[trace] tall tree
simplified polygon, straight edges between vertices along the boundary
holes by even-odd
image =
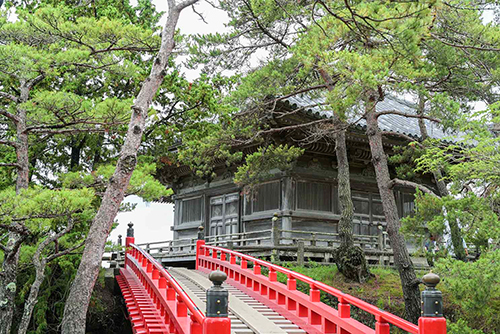
[[[341,213],[339,224],[339,230],[341,245],[336,251],[334,257],[340,272],[350,279],[364,281],[370,276],[363,251],[354,245],[353,228],[353,205],[351,197],[350,176],[345,134],[349,124],[342,112],[333,111],[333,120],[321,120],[317,122],[304,121],[303,123],[266,130],[266,117],[283,119],[288,116],[275,108],[277,102],[299,94],[317,94],[320,90],[328,91],[333,90],[337,78],[320,66],[304,70],[304,64],[296,57],[298,37],[309,29],[309,9],[294,3],[274,2],[243,1],[221,1],[221,7],[227,11],[232,20],[230,24],[231,30],[225,37],[220,34],[196,37],[192,62],[207,64],[208,68],[214,67],[235,70],[247,67],[252,61],[252,55],[263,52],[268,55],[269,64],[245,78],[235,94],[235,105],[246,105],[245,115],[254,114],[256,118],[263,120],[256,130],[246,141],[259,140],[272,134],[289,130],[307,133],[306,139],[299,142],[303,145],[318,141],[330,141],[335,144],[337,162],[339,198]],[[238,145],[243,140],[240,129],[235,129],[238,139],[231,144]],[[328,101],[321,107],[328,108]],[[291,111],[291,116],[298,111]]]
[[[121,123],[125,108],[131,102],[126,100],[94,98],[90,99],[71,92],[75,76],[84,81],[101,80],[109,84],[124,74],[134,75],[137,69],[132,63],[127,61],[127,54],[134,51],[147,51],[155,48],[155,41],[151,36],[151,32],[106,19],[99,20],[82,18],[71,22],[66,21],[68,9],[47,7],[39,10],[34,14],[21,14],[18,22],[10,23],[2,16],[0,23],[1,53],[0,72],[1,81],[0,92],[0,116],[3,122],[0,132],[1,137],[0,145],[12,148],[16,156],[6,156],[13,159],[0,162],[0,167],[15,168],[16,174],[16,189],[18,195],[28,188],[30,179],[29,136],[53,136],[86,132],[103,132],[110,127]],[[20,248],[23,242],[31,233],[21,221],[14,221],[2,227],[9,232],[9,239],[4,250],[3,270],[0,276],[0,298],[3,302],[0,312],[0,333],[9,333],[12,321],[13,301],[16,291],[16,274]],[[66,49],[64,55],[56,50]]]
[[[174,47],[175,30],[181,11],[187,7],[194,4],[199,0],[188,0],[178,3],[173,0],[169,0],[168,16],[167,21],[163,29],[160,49],[155,59],[149,76],[144,82],[132,106],[132,113],[126,137],[111,181],[103,197],[101,205],[91,226],[78,272],[73,283],[66,303],[62,327],[62,333],[85,333],[84,323],[91,295],[98,273],[100,266],[105,244],[114,220],[137,162],[137,152],[141,143],[143,133],[150,106],[165,76],[168,63]]]
[[[455,52],[450,53],[451,59],[445,58],[449,47],[477,55],[476,50],[490,53],[482,59],[492,59],[498,40],[498,27],[481,22],[481,11],[493,2],[469,3],[465,6],[454,1],[440,3],[433,1],[383,3],[367,1],[316,1],[297,4],[281,1],[254,0],[237,2],[222,2],[222,7],[230,10],[233,19],[229,25],[233,27],[246,27],[232,32],[227,40],[229,47],[222,51],[216,47],[223,39],[219,36],[198,40],[203,50],[216,48],[210,55],[218,55],[227,50],[248,58],[257,47],[268,44],[272,59],[293,59],[286,50],[279,55],[274,52],[280,45],[294,43],[292,50],[295,62],[280,62],[287,65],[273,71],[267,70],[269,82],[291,67],[297,75],[320,69],[327,72],[335,81],[335,85],[325,95],[328,102],[335,111],[349,119],[364,118],[367,124],[367,136],[369,141],[379,189],[387,222],[389,236],[394,253],[395,264],[401,276],[407,319],[416,322],[420,314],[420,293],[413,265],[400,230],[400,223],[393,189],[395,185],[425,188],[415,183],[392,178],[383,144],[383,136],[391,135],[380,130],[379,119],[390,114],[409,118],[426,119],[438,124],[443,123],[439,116],[446,120],[447,107],[436,117],[436,107],[423,114],[409,114],[402,110],[378,110],[377,105],[387,94],[443,92],[444,82],[454,82],[447,87],[456,86],[457,82],[472,84],[476,88],[481,86],[470,76],[471,68],[481,68],[481,61],[458,63]],[[437,94],[435,106],[442,106],[453,99],[443,94]],[[223,59],[221,63],[232,65],[238,61],[236,57],[229,60]],[[478,94],[472,96],[468,94],[462,100],[478,99]],[[205,60],[209,65],[218,64],[219,57],[214,60]],[[438,71],[431,65],[441,61]],[[459,35],[466,38],[462,44]],[[459,21],[468,23],[460,26]],[[296,15],[305,12],[309,15]]]
[[[395,263],[401,278],[407,319],[415,323],[420,315],[420,293],[416,276],[403,236],[400,232],[400,223],[392,186],[405,183],[391,177],[386,154],[384,150],[382,132],[379,126],[380,117],[389,114],[410,118],[425,119],[440,123],[440,119],[427,115],[410,114],[401,110],[377,111],[377,104],[384,99],[387,93],[397,93],[413,91],[419,80],[425,80],[433,75],[432,70],[423,65],[430,61],[428,36],[434,37],[433,30],[440,34],[443,25],[436,24],[436,17],[444,21],[451,16],[447,6],[442,7],[434,2],[402,3],[382,4],[362,1],[356,2],[343,2],[330,1],[321,3],[321,10],[314,12],[317,24],[301,42],[302,54],[312,63],[325,64],[330,72],[340,76],[335,91],[330,96],[339,109],[354,107],[358,114],[365,118],[367,125],[366,132],[369,142],[379,190],[387,223],[388,232],[394,254]],[[494,35],[499,31],[495,27],[489,28],[477,20],[478,12],[474,12],[476,27],[480,26]],[[321,37],[339,43],[345,43],[344,48],[322,42]],[[447,44],[441,39],[435,38],[435,47],[442,47]],[[497,40],[498,34],[490,40]]]

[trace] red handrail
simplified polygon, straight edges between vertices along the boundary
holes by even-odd
[[[131,244],[128,246],[132,248],[132,256],[137,258],[136,254],[139,253],[142,257],[146,258],[149,263],[159,272],[159,277],[165,278],[169,285],[174,289],[176,293],[182,301],[186,305],[192,316],[197,323],[201,325],[206,317],[200,309],[196,305],[177,282],[173,276],[169,273],[149,254],[141,249],[141,248],[134,244]]]
[[[271,272],[274,271],[287,275],[288,279],[297,279],[310,285],[311,289],[318,289],[334,296],[338,298],[341,305],[346,302],[359,308],[375,316],[377,320],[378,325],[388,323],[392,324],[410,333],[415,334],[419,334],[419,327],[401,318],[380,309],[360,299],[345,293],[328,285],[313,279],[305,275],[295,272],[283,267],[255,258],[251,256],[227,249],[219,247],[206,245],[203,244],[198,247],[201,251],[206,250],[203,258],[207,261],[218,259],[214,252],[219,252],[225,256],[221,256],[221,260],[227,261],[225,254],[230,254],[243,260],[252,262],[256,265],[267,267]],[[212,250],[212,257],[209,257],[208,250]],[[201,256],[197,254],[197,260]]]

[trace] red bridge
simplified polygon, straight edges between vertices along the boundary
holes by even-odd
[[[227,249],[206,245],[204,240],[197,241],[196,260],[196,270],[177,268],[166,269],[145,251],[134,244],[134,236],[129,236],[126,240],[125,267],[121,269],[117,280],[126,303],[134,333],[212,334],[289,333],[386,334],[403,331],[414,334],[446,334],[446,321],[441,312],[441,293],[434,288],[438,281],[427,280],[428,286],[423,295],[422,314],[418,326],[354,297],[304,275],[256,258]],[[351,317],[351,305],[374,316],[376,328],[370,328]],[[323,294],[337,297],[338,305],[335,309],[320,301]],[[309,295],[297,290],[297,280],[309,285]],[[278,272],[286,276],[288,282],[284,284],[277,280]]]

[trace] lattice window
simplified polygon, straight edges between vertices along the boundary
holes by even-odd
[[[328,183],[324,183],[307,181],[297,181],[297,209],[316,211],[321,211],[332,212],[332,185]]]
[[[202,222],[203,197],[196,197],[198,198],[193,198],[182,200],[181,205],[181,223]]]
[[[259,185],[253,190],[251,194],[245,196],[246,200],[246,206],[248,214],[273,210],[280,210],[281,194],[281,189],[280,184],[282,183],[278,180],[274,181],[265,183]]]

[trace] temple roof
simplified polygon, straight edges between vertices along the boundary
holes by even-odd
[[[379,116],[379,126],[381,130],[397,132],[417,139],[421,137],[420,131],[417,118],[410,118],[399,115],[388,114]],[[305,95],[289,97],[286,101],[294,108],[305,108],[306,113],[319,118],[324,117],[330,118],[333,114],[332,111],[321,105],[325,102],[325,98],[312,98]],[[416,109],[417,107],[414,103],[397,98],[393,96],[386,96],[383,101],[378,102],[376,109],[378,112],[383,111],[396,110],[404,113],[417,115]],[[456,133],[448,132],[443,131],[442,126],[435,122],[429,120],[425,120],[427,128],[428,134],[431,138],[439,139],[445,141],[451,141],[455,142],[459,140],[461,136]],[[360,129],[366,130],[366,120],[353,117],[352,121],[357,120],[355,126]]]

